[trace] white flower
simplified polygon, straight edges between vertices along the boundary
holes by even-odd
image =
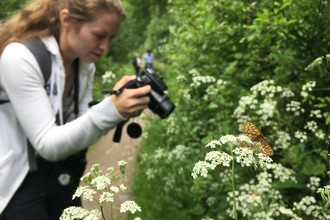
[[[307,188],[308,188],[313,191],[316,191],[318,188],[320,184],[320,180],[321,180],[320,178],[311,176],[310,178],[310,182],[307,184]]]
[[[311,110],[309,118],[310,117],[322,118],[322,115],[321,110]]]
[[[275,143],[273,147],[274,150],[280,149],[284,149],[284,150],[288,149],[291,145],[291,138],[290,134],[284,131],[276,131],[275,137],[279,137],[275,139]]]
[[[126,166],[128,163],[126,161],[122,160],[117,162],[119,166]]]
[[[166,156],[166,152],[165,154],[164,149],[160,148],[159,148],[155,150],[155,154],[154,158],[157,159],[159,159]]]
[[[215,203],[217,199],[215,198],[217,197],[208,197],[206,201],[207,205],[210,207],[212,207]]]
[[[112,172],[114,171],[114,167],[109,167],[108,166],[107,171],[111,173]]]
[[[155,169],[151,168],[148,168],[146,172],[147,179],[153,179],[155,177],[155,173],[156,173]]]
[[[120,176],[116,174],[115,170],[112,168],[108,168],[105,176],[99,168],[99,164],[95,164],[91,167],[90,171],[81,178],[85,183],[86,185],[78,187],[72,198],[81,197],[88,200],[97,202],[100,208],[100,210],[95,209],[90,211],[84,209],[80,207],[70,207],[64,210],[60,220],[74,220],[78,219],[91,220],[100,220],[103,214],[102,206],[110,206],[111,212],[113,208],[119,208],[117,207],[113,207],[114,195],[120,191],[125,191],[126,187],[122,184],[119,186],[111,186],[112,179],[118,181],[122,182],[122,179],[126,176],[122,175]],[[127,201],[122,204],[119,211],[124,212],[129,211],[133,213],[137,211],[141,211],[141,208],[133,201]],[[123,161],[119,161],[118,164],[121,170],[122,174],[128,162]],[[99,195],[98,199],[94,197],[95,193]]]
[[[168,157],[169,160],[175,159],[177,160],[181,160],[185,159],[185,153],[187,149],[187,147],[183,145],[177,145],[173,150],[169,152]]]
[[[249,137],[243,134],[239,135],[237,138],[238,142],[242,142],[241,143],[243,142],[249,144],[247,145],[251,145],[253,143]]]
[[[286,98],[284,97],[288,98],[293,97],[296,95],[288,88],[284,88],[282,94],[281,93],[281,98]]]
[[[320,130],[318,130],[314,133],[316,137],[320,139],[320,140],[324,140],[326,135],[323,131],[319,129]]]
[[[100,220],[101,216],[101,212],[98,210],[91,210],[88,214],[84,219],[85,220]]]
[[[212,152],[208,152],[205,157],[205,161],[210,161],[209,167],[212,169],[215,169],[216,166],[221,165],[229,167],[233,157],[228,154],[220,151],[210,151]]]
[[[120,170],[123,175],[125,174],[126,166],[128,163],[126,161],[122,160],[120,161],[118,161],[118,163]]]
[[[307,133],[305,132],[300,131],[296,131],[294,134],[294,137],[298,139],[299,139],[300,143],[304,143],[307,139]]]
[[[106,71],[105,74],[102,75],[102,79],[103,79],[102,83],[104,84],[105,83],[111,83],[113,78],[114,80],[116,76],[115,75],[112,71]]]
[[[309,130],[313,132],[315,132],[317,130],[318,126],[316,122],[314,121],[311,121],[307,122],[307,123],[304,127],[304,128]]]
[[[114,202],[113,195],[114,197],[114,194],[107,192],[102,192],[102,194],[100,196],[99,201],[100,203],[107,202]]]
[[[80,178],[81,181],[85,181],[83,180],[87,179],[91,178],[91,174],[92,173],[88,172]]]
[[[186,80],[186,76],[184,75],[179,75],[176,77],[176,81],[180,82],[181,81],[185,81]]]
[[[73,199],[77,197],[81,197],[82,195],[83,199],[87,199],[91,201],[93,201],[93,195],[96,194],[96,191],[92,189],[89,188],[89,186],[79,186],[76,191],[72,198]]]
[[[286,105],[286,111],[291,112],[289,111],[294,112],[294,115],[298,116],[305,111],[302,107],[301,109],[301,103],[296,101],[292,101]]]
[[[90,172],[96,175],[102,174],[101,173],[101,171],[99,169],[100,164],[93,164],[90,170]]]
[[[97,190],[102,190],[109,186],[111,184],[111,180],[107,177],[103,175],[102,176],[98,176],[94,178],[91,182],[92,185],[96,187]]]
[[[221,143],[224,144],[228,142],[236,142],[236,136],[232,135],[224,135],[226,136],[222,136],[220,139]]]
[[[120,189],[122,192],[126,190],[127,189],[125,185],[123,184],[121,184],[120,187]]]
[[[210,169],[210,164],[204,161],[200,161],[196,163],[193,169],[193,173],[191,174],[194,179],[198,178],[197,177],[197,175],[200,175],[204,177],[207,177],[208,169],[209,167]]]
[[[116,193],[120,192],[119,191],[119,188],[116,186],[112,186],[111,185],[110,190]]]
[[[236,147],[233,151],[233,153],[235,156],[236,161],[242,165],[242,167],[246,166],[250,166],[254,164],[255,164],[255,160],[253,155],[253,151],[247,148],[240,147]]]
[[[259,160],[258,162],[261,167],[271,168],[271,163],[273,162],[272,158],[271,158],[263,153],[258,153],[257,155]]]
[[[88,214],[84,219],[85,220],[100,220],[101,216],[101,212],[98,210],[91,210]]]
[[[62,215],[60,216],[60,220],[68,220],[81,219],[89,213],[89,211],[80,207],[71,206],[65,209],[64,208]]]
[[[120,207],[120,212],[125,212],[130,211],[133,215],[136,211],[140,211],[141,213],[141,207],[139,206],[133,201],[128,200],[128,201],[123,202]]]
[[[295,172],[291,169],[289,169],[283,166],[282,164],[278,163],[274,163],[271,165],[271,169],[273,169],[274,179],[279,180],[281,182],[285,182],[289,180],[294,182],[298,182],[297,181],[295,177]]]
[[[221,143],[221,142],[217,140],[212,140],[212,141],[208,143],[205,147],[207,148],[208,147],[212,148],[216,148],[217,145],[219,145],[220,147]]]

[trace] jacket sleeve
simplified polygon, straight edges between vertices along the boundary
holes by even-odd
[[[49,161],[56,161],[64,158],[87,147],[98,140],[100,136],[114,127],[124,119],[119,113],[109,97],[106,98],[100,103],[87,110],[85,114],[73,121],[61,126],[57,126],[51,104],[44,88],[44,82],[42,74],[36,60],[29,50],[24,45],[17,43],[12,43],[6,47],[1,55],[0,62],[0,72],[2,76],[2,83],[13,107],[17,118],[23,129],[24,133],[34,147],[39,155]],[[90,98],[90,94],[86,94],[86,100]]]

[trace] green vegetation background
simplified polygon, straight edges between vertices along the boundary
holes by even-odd
[[[175,111],[167,120],[153,119],[145,132],[149,135],[145,139],[138,158],[138,171],[132,184],[137,203],[142,207],[142,212],[137,214],[144,220],[202,219],[207,216],[217,219],[226,219],[225,211],[229,206],[226,198],[229,186],[210,191],[211,184],[221,181],[219,175],[222,171],[219,167],[208,178],[193,180],[191,174],[194,163],[204,159],[206,151],[204,147],[208,142],[227,134],[239,134],[237,118],[231,117],[241,97],[250,94],[250,88],[263,80],[273,80],[277,84],[298,92],[307,81],[316,81],[319,89],[306,100],[302,100],[307,110],[317,107],[325,112],[329,111],[329,80],[328,65],[324,65],[318,71],[308,72],[304,68],[318,57],[326,55],[330,48],[330,27],[330,5],[328,1],[320,0],[291,1],[287,0],[278,1],[266,0],[257,1],[199,0],[123,0],[127,16],[119,34],[111,46],[110,51],[97,62],[97,72],[94,87],[94,95],[96,99],[101,98],[100,90],[112,88],[113,84],[102,84],[102,75],[107,71],[115,72],[117,81],[123,74],[133,75],[132,59],[136,53],[142,55],[147,48],[152,48],[156,58],[156,66],[157,74],[162,76],[169,88],[168,95],[176,105]],[[307,193],[306,184],[311,176],[320,177],[323,185],[328,183],[326,172],[328,168],[328,140],[318,140],[311,131],[307,141],[302,144],[292,139],[289,149],[275,151],[273,158],[275,162],[294,170],[299,182],[273,186],[281,190],[284,196],[285,204],[291,204],[300,200]],[[308,120],[308,115],[295,116],[285,111],[285,105],[278,99],[278,108],[271,120],[276,124],[276,128],[291,135],[298,129],[304,127]],[[194,70],[204,77],[208,76],[227,81],[226,85],[205,100],[207,91],[214,82],[206,82],[197,87],[192,86],[194,78],[190,70]],[[0,19],[6,17],[20,6],[25,0],[0,0]],[[236,172],[241,178],[237,185],[246,183],[256,175],[256,171],[252,169],[241,169]],[[269,125],[259,127],[272,144],[282,138],[274,135],[276,130]],[[181,159],[168,156],[179,145],[185,146],[189,149]],[[316,121],[328,137],[328,125],[329,119]],[[206,201],[210,196],[217,197],[217,205],[210,207]],[[258,118],[252,116],[255,124],[259,125]]]

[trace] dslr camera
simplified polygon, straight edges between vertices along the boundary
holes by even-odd
[[[168,96],[163,92],[167,90],[167,87],[163,81],[160,77],[156,75],[153,69],[145,69],[136,78],[125,85],[120,89],[119,88],[120,93],[124,88],[137,88],[142,87],[148,85],[150,85],[152,89],[149,95],[150,97],[150,101],[148,105],[149,109],[154,113],[158,115],[159,117],[163,119],[170,115],[176,106],[170,101]]]
[[[148,106],[151,111],[156,114],[162,119],[166,118],[168,116],[174,111],[175,105],[170,101],[168,96],[163,92],[167,90],[167,87],[163,81],[160,77],[156,75],[153,69],[145,69],[133,80],[128,83],[118,90],[104,91],[100,92],[103,94],[114,94],[118,95],[126,88],[139,88],[147,85],[151,85],[151,92],[149,93],[150,99]],[[127,126],[127,132],[130,137],[135,138],[139,137],[142,132],[141,126],[134,122]],[[121,122],[117,125],[113,139],[114,142],[120,142],[121,137],[122,129],[124,125],[128,120]],[[98,103],[98,101],[93,101],[89,103],[89,107]]]

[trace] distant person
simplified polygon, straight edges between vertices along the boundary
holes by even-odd
[[[138,54],[136,54],[133,62],[134,69],[135,67],[136,74],[138,77],[141,67],[141,60]]]
[[[153,60],[154,60],[154,56],[151,49],[148,49],[146,53],[142,55],[144,56],[142,57],[145,65],[144,66],[145,69],[149,68],[154,69]]]

